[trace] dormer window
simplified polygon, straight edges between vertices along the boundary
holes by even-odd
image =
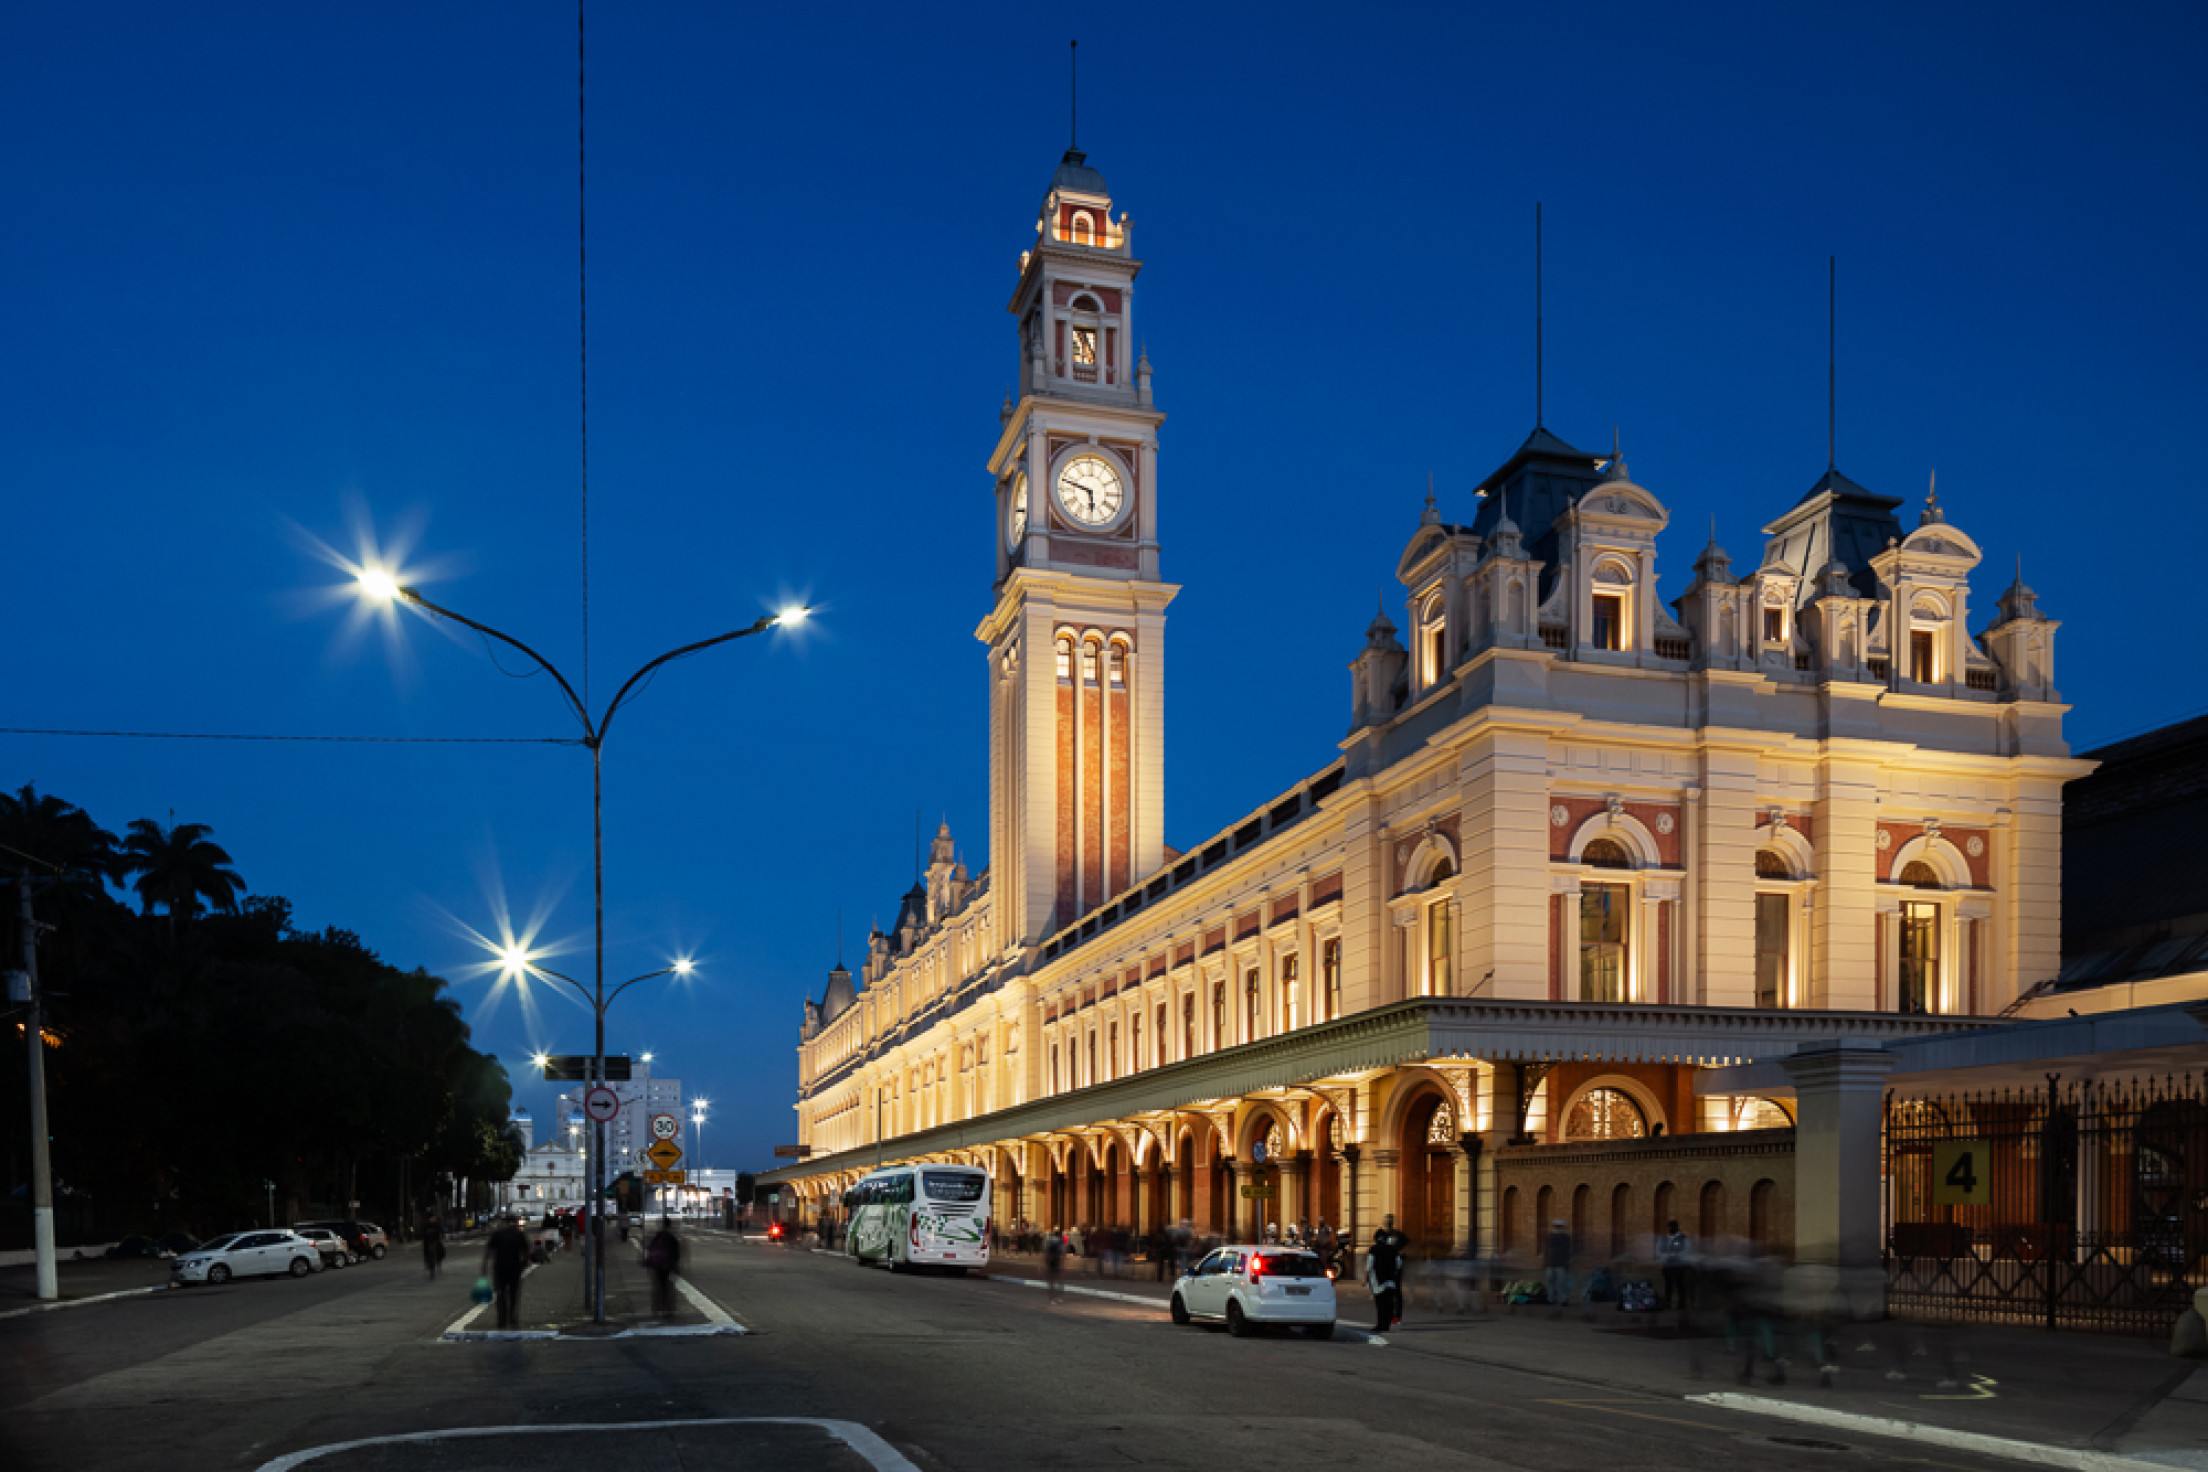
[[[1927,596],[1916,599],[1911,608],[1908,650],[1908,671],[1910,680],[1923,684],[1936,684],[1947,678],[1941,653],[1942,635],[1946,629],[1947,612],[1937,599]]]
[[[1096,224],[1094,216],[1088,210],[1076,210],[1071,219],[1071,238],[1074,244],[1088,246],[1095,245]]]
[[[1608,651],[1621,651],[1624,647],[1625,613],[1625,599],[1620,593],[1595,593],[1592,598],[1592,624],[1590,642],[1595,648]]]
[[[1077,370],[1086,367],[1092,375],[1098,360],[1098,329],[1092,326],[1076,326],[1073,330],[1073,360]]]
[[[1776,605],[1766,605],[1763,610],[1763,642],[1768,645],[1777,645],[1783,643],[1786,637],[1786,617],[1784,607]]]

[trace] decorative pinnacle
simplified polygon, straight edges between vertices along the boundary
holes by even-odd
[[[1936,467],[1930,474],[1925,508],[1920,517],[1920,525],[1934,524],[1944,522],[1944,514],[1938,503],[1936,489]]]

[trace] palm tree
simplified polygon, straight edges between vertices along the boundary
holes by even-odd
[[[37,792],[33,785],[26,784],[13,794],[0,793],[0,872],[27,868],[40,873],[58,871],[64,887],[90,893],[104,893],[106,881],[120,881],[124,873],[115,836],[98,825],[86,812],[61,798]]]
[[[166,909],[173,927],[178,920],[189,920],[201,913],[203,900],[222,912],[236,912],[238,896],[247,888],[228,853],[211,839],[211,828],[204,824],[182,823],[166,829],[152,819],[139,819],[131,822],[121,851],[125,870],[135,876],[133,887],[141,902],[143,912],[150,915],[157,904]]]

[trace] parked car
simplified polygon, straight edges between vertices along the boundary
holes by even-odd
[[[273,1229],[237,1233],[219,1237],[182,1256],[172,1265],[172,1282],[178,1285],[203,1282],[215,1286],[237,1277],[287,1274],[300,1278],[320,1269],[320,1253],[311,1241],[291,1230]]]
[[[348,1242],[331,1229],[320,1227],[297,1227],[294,1231],[314,1244],[319,1252],[324,1266],[334,1268],[349,1266],[358,1259]]]
[[[170,1255],[162,1250],[155,1238],[139,1235],[132,1235],[122,1239],[106,1249],[104,1256],[109,1259],[158,1259]]]
[[[383,1259],[389,1250],[389,1238],[379,1226],[368,1222],[345,1219],[307,1221],[297,1224],[297,1229],[318,1228],[330,1230],[347,1243],[357,1258]]]
[[[1176,1325],[1198,1320],[1221,1321],[1238,1337],[1261,1325],[1301,1325],[1315,1338],[1330,1338],[1335,1330],[1336,1302],[1334,1286],[1317,1254],[1304,1249],[1252,1244],[1221,1246],[1197,1262],[1174,1284],[1169,1309]]]
[[[194,1251],[201,1245],[200,1240],[182,1232],[169,1232],[156,1239],[157,1245],[164,1257],[175,1257]]]

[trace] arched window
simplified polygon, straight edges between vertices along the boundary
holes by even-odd
[[[1290,1031],[1299,1024],[1300,956],[1292,952],[1281,956],[1279,964],[1279,990],[1277,1015],[1280,1031]]]
[[[1519,1188],[1514,1185],[1505,1188],[1503,1195],[1498,1247],[1500,1254],[1506,1256],[1514,1251],[1519,1241],[1518,1222]]]
[[[1609,651],[1622,651],[1633,647],[1630,623],[1633,577],[1631,569],[1614,558],[1598,564],[1593,573],[1594,586],[1590,600],[1591,619],[1587,642],[1594,648]]]
[[[1775,1245],[1773,1213],[1776,1191],[1775,1182],[1770,1179],[1760,1179],[1751,1188],[1749,1207],[1749,1237],[1759,1246],[1768,1248]]]
[[[1759,889],[1755,896],[1755,1006],[1767,1008],[1785,1007],[1792,1001],[1792,895],[1786,890]],[[1785,856],[1774,848],[1761,848],[1755,855],[1755,873],[1759,880],[1789,881],[1794,878],[1791,865]]]
[[[1088,210],[1078,210],[1072,215],[1071,226],[1071,238],[1074,243],[1082,245],[1093,245],[1095,241],[1095,218]]]
[[[1260,972],[1253,965],[1245,972],[1245,1024],[1244,1041],[1253,1041],[1260,1035],[1262,999],[1260,987]]]
[[[1582,852],[1582,862],[1591,866],[1600,868],[1629,869],[1633,866],[1630,854],[1620,842],[1606,838],[1597,838],[1588,843]]]
[[[1614,1258],[1623,1257],[1628,1249],[1630,1233],[1630,1185],[1621,1182],[1614,1187],[1611,1198],[1609,1237],[1609,1253]]]
[[[1532,1241],[1537,1244],[1542,1241],[1555,1218],[1554,1201],[1554,1188],[1543,1184],[1536,1195],[1535,1218],[1532,1227]]]
[[[1652,1231],[1660,1235],[1666,1232],[1671,1221],[1675,1219],[1674,1205],[1676,1189],[1669,1180],[1658,1183],[1653,1194]]]
[[[1713,1242],[1725,1233],[1725,1188],[1722,1181],[1713,1179],[1706,1182],[1700,1190],[1698,1236],[1704,1243]]]
[[[1912,604],[1909,631],[1908,666],[1910,679],[1919,683],[1937,683],[1947,678],[1943,653],[1947,621],[1947,609],[1937,598],[1921,596]]]
[[[1904,865],[1899,877],[1899,882],[1904,885],[1922,889],[1939,889],[1943,887],[1938,872],[1929,864],[1920,860],[1914,860]]]
[[[1574,1188],[1570,1226],[1575,1253],[1586,1252],[1590,1247],[1590,1213],[1592,1192],[1589,1184],[1581,1183]]]
[[[1421,603],[1416,620],[1416,645],[1418,665],[1418,687],[1422,690],[1437,684],[1447,673],[1447,635],[1446,602],[1438,590]]]
[[[1563,1139],[1568,1142],[1646,1138],[1648,1131],[1648,1121],[1639,1104],[1622,1089],[1599,1087],[1586,1092],[1571,1107],[1564,1122]]]
[[[1436,865],[1427,886],[1432,895],[1423,908],[1425,938],[1424,995],[1445,996],[1451,994],[1454,941],[1453,913],[1454,897],[1447,883],[1455,877],[1454,865],[1445,856]]]

